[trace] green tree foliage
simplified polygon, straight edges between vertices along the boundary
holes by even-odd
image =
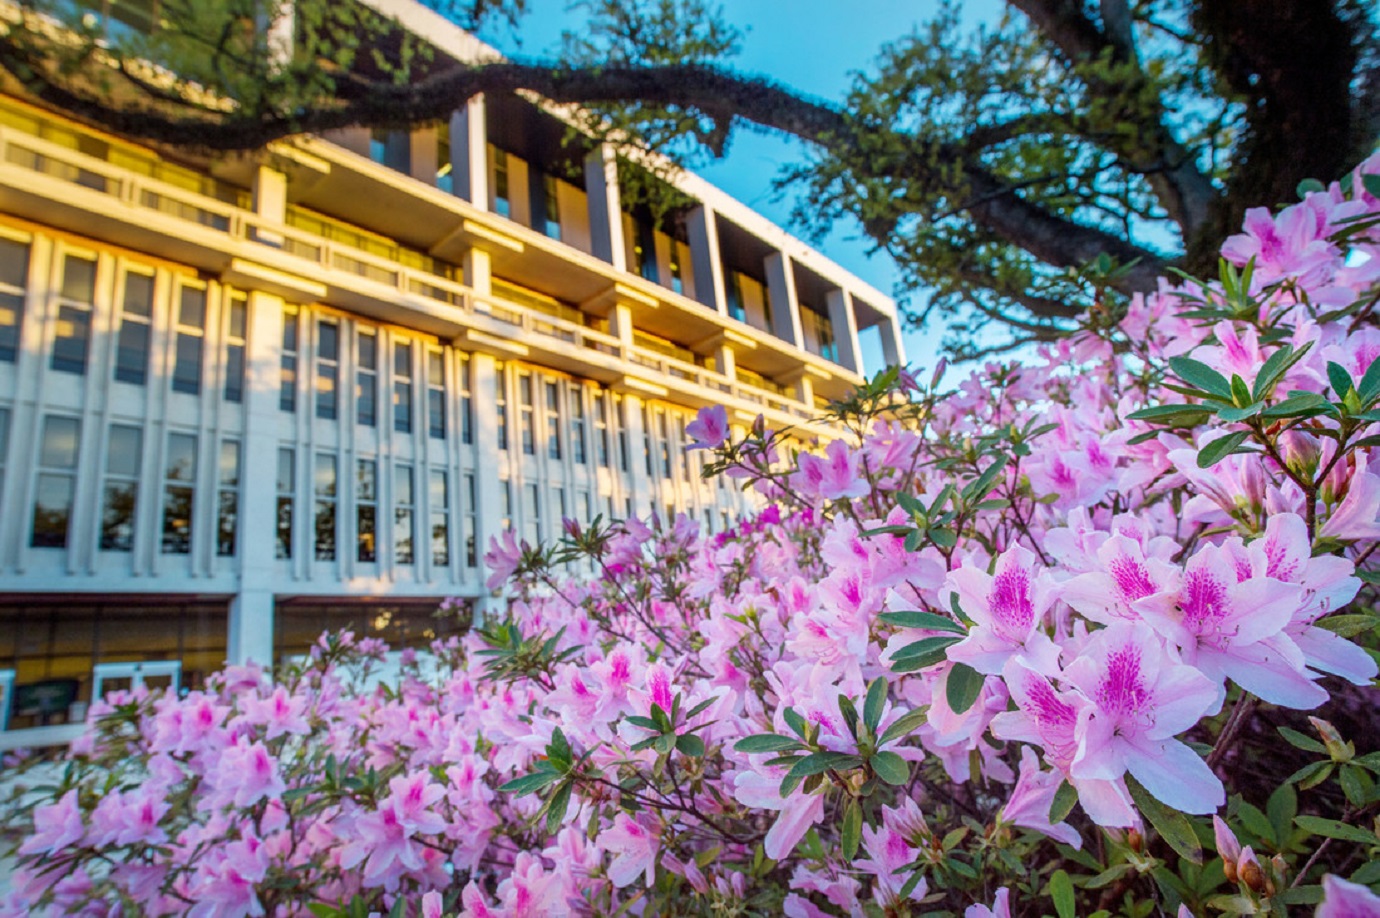
[[[286,135],[360,124],[389,127],[440,120],[473,93],[530,90],[553,100],[589,106],[588,131],[683,158],[723,153],[738,127],[785,133],[806,141],[810,158],[781,176],[780,185],[796,194],[798,222],[817,234],[850,219],[899,263],[905,288],[931,291],[923,303],[910,303],[912,320],[948,323],[951,347],[970,357],[984,325],[1007,331],[1001,345],[1054,338],[1094,306],[1110,309],[1127,293],[1150,288],[1169,265],[1205,270],[1223,233],[1239,225],[1244,208],[1288,201],[1303,178],[1338,178],[1372,147],[1380,130],[1380,24],[1369,0],[1010,0],[1001,20],[965,34],[953,3],[928,23],[886,45],[841,101],[813,100],[765,78],[728,69],[741,35],[709,0],[582,0],[589,24],[567,40],[563,61],[459,63],[442,57],[365,5],[315,0],[108,0],[97,10],[66,0],[21,0],[0,40],[0,68],[36,97],[113,130],[155,141],[223,150],[250,150]],[[440,0],[439,11],[470,29],[500,17],[519,31],[526,0]],[[191,93],[169,71],[206,91]]]

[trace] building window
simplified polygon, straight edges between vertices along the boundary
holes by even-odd
[[[139,385],[146,383],[154,292],[154,276],[130,270],[125,273],[121,304],[120,328],[118,334],[114,377],[116,381]]]
[[[134,540],[136,503],[143,432],[137,427],[112,425],[107,448],[101,531],[99,545],[102,550],[128,552],[132,550]]]
[[[638,220],[635,224],[637,240],[633,251],[636,271],[641,277],[654,283],[659,283],[659,275],[656,254],[654,229],[649,225]]]
[[[578,464],[585,464],[587,460],[586,447],[586,413],[583,387],[577,384],[572,384],[569,389],[568,394],[572,417],[571,424],[571,451],[574,462]]]
[[[678,294],[684,294],[684,283],[680,258],[677,252],[678,244],[673,241],[671,245],[671,258],[669,266],[671,283],[670,287],[672,291]]]
[[[427,351],[428,383],[428,432],[430,438],[444,440],[446,436],[446,408],[443,353],[439,350],[429,350]]]
[[[555,176],[543,175],[544,217],[544,233],[549,237],[557,240],[561,239],[561,222],[558,184]]]
[[[412,356],[411,343],[407,341],[398,341],[394,343],[393,392],[394,431],[407,434],[412,432],[413,401],[412,380]]]
[[[218,471],[217,542],[217,556],[232,557],[236,554],[238,514],[238,495],[240,472],[240,442],[233,439],[226,439],[221,442]]]
[[[437,568],[447,568],[450,563],[449,534],[449,502],[447,473],[443,470],[432,469],[429,478],[429,490],[432,564]]]
[[[491,145],[488,149],[493,165],[493,177],[494,213],[504,217],[511,217],[511,209],[509,185],[509,174],[507,160],[507,153]]]
[[[653,413],[651,408],[645,406],[642,413],[642,441],[645,472],[649,478],[654,474],[653,455]]]
[[[533,377],[531,373],[518,373],[518,385],[520,416],[520,429],[522,452],[526,455],[535,455],[534,406]]]
[[[415,498],[412,466],[398,463],[395,467],[394,500],[394,559],[397,564],[414,564],[414,530]]]
[[[560,395],[560,387],[558,382],[548,380],[546,384],[546,402],[547,454],[549,459],[558,460],[562,459],[561,422],[559,407]]]
[[[376,128],[371,131],[370,148],[370,159],[391,169],[406,174],[410,172],[411,146],[411,138],[408,131],[380,129]]]
[[[240,292],[228,295],[227,306],[226,347],[224,398],[228,402],[239,403],[243,401],[245,370],[245,355],[247,320],[247,297]]]
[[[497,449],[505,451],[509,449],[509,423],[506,393],[506,365],[502,362],[497,362],[495,368],[495,406],[497,425]]]
[[[295,308],[285,308],[283,316],[283,327],[280,384],[280,410],[287,412],[296,412],[297,375],[299,338],[299,311]]]
[[[465,550],[465,567],[472,569],[478,567],[477,534],[477,503],[476,476],[471,473],[465,473],[463,498],[465,505],[463,509],[465,522],[465,532],[464,536]]]
[[[630,471],[631,448],[627,411],[627,406],[621,396],[614,395],[614,408],[619,428],[618,433],[619,467],[622,472],[626,473]]]
[[[533,546],[537,546],[541,539],[540,508],[540,499],[538,485],[530,482],[523,487],[523,500],[524,534],[527,541]]]
[[[357,423],[363,426],[374,427],[376,424],[377,398],[378,340],[376,333],[360,329],[357,336],[357,358],[356,389]]]
[[[804,342],[806,349],[832,362],[838,362],[838,354],[831,321],[828,317],[818,312],[812,307],[802,302],[800,312]]]
[[[75,474],[80,435],[80,422],[77,418],[49,415],[44,417],[31,545],[37,548],[66,548],[71,511],[75,489]]]
[[[275,557],[279,559],[288,559],[292,558],[293,513],[295,478],[295,454],[292,448],[280,447],[278,453],[276,484],[276,544]]]
[[[377,475],[377,462],[371,459],[363,459],[357,461],[356,490],[356,522],[357,560],[361,562],[375,562],[377,557],[376,542]]]
[[[454,183],[450,131],[449,124],[443,122],[438,127],[436,134],[437,171],[435,177],[435,186],[439,189],[448,193],[454,194]]]
[[[180,291],[178,313],[176,325],[175,362],[172,383],[173,391],[193,395],[200,393],[207,296],[205,289],[188,286],[183,286]]]
[[[667,415],[665,411],[659,410],[656,413],[658,428],[657,432],[660,444],[662,471],[662,477],[669,480],[672,476],[672,465],[671,448]]]
[[[197,440],[194,434],[169,433],[165,471],[162,540],[162,554],[190,554],[197,456]]]
[[[315,556],[317,560],[331,561],[336,559],[337,493],[337,461],[335,456],[327,453],[318,453],[315,460],[314,479],[315,505]]]
[[[512,488],[512,483],[506,480],[502,482],[501,501],[501,507],[502,515],[500,521],[500,530],[505,531],[512,528],[513,503]]]
[[[334,420],[338,417],[339,345],[339,327],[337,323],[322,320],[317,323],[318,338],[317,343],[316,384],[316,416],[321,419]]]
[[[597,430],[596,441],[596,446],[598,453],[598,463],[600,467],[608,468],[610,464],[610,443],[608,397],[601,389],[594,394],[594,402],[596,409],[595,425]]]
[[[85,371],[91,329],[97,265],[94,257],[89,258],[68,254],[63,261],[63,270],[58,305],[58,314],[50,368],[57,371],[83,375]]]
[[[460,365],[459,377],[461,388],[461,405],[462,443],[467,444],[473,443],[472,369],[471,356],[467,354],[459,353]]]
[[[726,282],[725,287],[727,312],[730,317],[740,321],[746,322],[747,318],[745,309],[741,275],[737,271],[726,270]]]
[[[0,362],[14,362],[17,358],[20,329],[27,287],[30,248],[29,244],[0,237]]]

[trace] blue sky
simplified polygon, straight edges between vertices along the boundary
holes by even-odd
[[[905,34],[937,12],[937,0],[863,0],[857,3],[827,0],[723,0],[726,18],[745,31],[742,52],[733,64],[739,71],[761,74],[810,95],[833,101],[841,98],[856,70],[869,70],[882,44]],[[696,169],[701,175],[788,229],[792,199],[775,200],[770,185],[782,164],[800,160],[803,146],[787,139],[739,131],[725,159]],[[520,45],[511,31],[495,30],[482,36],[505,52],[531,58],[558,51],[562,29],[579,27],[579,13],[567,11],[567,0],[529,0],[530,14],[523,20]],[[869,257],[857,227],[841,223],[820,247],[829,256],[883,292],[893,292],[896,276],[895,267],[885,253]],[[905,338],[909,360],[916,365],[933,366],[938,329],[922,334],[910,332]],[[971,0],[963,5],[965,17],[996,19],[1002,5],[996,0]],[[874,336],[864,337],[864,359],[872,369],[881,364],[880,348]]]

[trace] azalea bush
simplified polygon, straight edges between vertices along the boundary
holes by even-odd
[[[1107,299],[1081,333],[1024,364],[987,364],[950,389],[944,372],[885,371],[830,411],[837,438],[818,450],[796,451],[800,431],[731,430],[723,408],[705,409],[687,431],[713,457],[706,468],[758,493],[761,511],[713,535],[687,520],[568,523],[559,543],[532,547],[508,533],[485,556],[507,609],[380,677],[385,647],[349,634],[325,636],[310,656],[277,674],[234,666],[186,697],[126,693],[92,706],[92,726],[62,764],[18,775],[24,832],[7,908],[17,914],[368,915],[749,914],[826,915],[1380,915],[1380,726],[1375,695],[1380,469],[1380,156],[1339,185],[1301,187],[1301,201],[1277,212],[1251,211],[1244,233],[1226,240],[1219,279],[1178,278],[1122,307]]]

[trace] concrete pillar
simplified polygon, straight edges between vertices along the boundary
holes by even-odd
[[[265,166],[259,166],[255,172],[252,185],[253,207],[255,214],[267,221],[279,224],[285,223],[287,203],[287,178],[285,174]],[[282,245],[284,238],[282,234],[263,229],[256,229],[254,238],[256,242],[277,247]]]
[[[617,302],[609,313],[609,333],[619,339],[621,346],[625,349],[631,348],[634,344],[633,323],[631,306],[622,302]]]
[[[471,98],[452,114],[450,122],[451,158],[454,193],[482,210],[489,209],[486,115],[484,96],[478,95]]]
[[[772,310],[772,332],[780,339],[798,348],[804,347],[800,311],[795,282],[793,262],[784,252],[773,252],[764,259],[765,274]]]
[[[794,381],[795,392],[797,399],[808,408],[813,410],[815,405],[813,383],[809,376],[803,373]]]
[[[236,665],[252,662],[267,666],[273,665],[274,637],[274,596],[270,591],[246,589],[232,598],[230,603],[227,641],[227,662]],[[250,539],[241,538],[242,548]],[[270,545],[273,539],[263,539]]]
[[[429,185],[434,185],[439,165],[437,146],[438,133],[435,127],[425,127],[414,130],[411,135],[409,149],[409,173],[412,177]]]
[[[633,515],[641,517],[647,515],[654,507],[651,481],[647,474],[644,452],[646,444],[643,414],[644,402],[640,397],[625,393],[622,402],[624,415],[621,421],[625,428],[629,450],[629,463],[628,480],[631,492]]]
[[[602,144],[585,157],[584,168],[592,251],[595,256],[611,264],[619,271],[627,270],[626,248],[616,159],[612,146]]]
[[[472,289],[477,295],[482,297],[490,295],[492,291],[491,257],[487,251],[472,246],[464,254],[462,267],[464,283]]]
[[[519,156],[509,155],[507,159],[509,207],[509,217],[514,221],[525,226],[532,226],[532,204],[530,195],[529,164]]]
[[[475,352],[471,358],[471,373],[474,437],[478,454],[475,468],[476,514],[476,543],[479,556],[481,582],[489,576],[482,559],[488,548],[490,539],[499,535],[502,512],[502,500],[497,447],[498,441],[498,418],[497,414],[498,386],[503,383],[498,377],[495,358],[490,355]],[[493,606],[486,597],[478,606],[481,614]],[[521,495],[514,494],[515,501]]]
[[[862,373],[858,335],[854,305],[851,294],[842,288],[828,291],[826,298],[828,312],[838,355],[838,361],[844,368],[856,373]]]
[[[690,249],[696,299],[723,315],[727,314],[724,271],[721,259],[716,214],[708,205],[701,205],[690,212],[687,221],[688,240]]]
[[[880,324],[881,341],[885,360],[888,366],[895,366],[904,365],[905,361],[904,346],[897,317],[891,316],[885,318]]]
[[[729,344],[723,343],[714,350],[714,358],[716,370],[731,381],[736,383],[736,355]]]
[[[244,400],[245,420],[241,446],[238,547],[241,593],[231,603],[227,653],[231,662],[240,663],[250,660],[267,665],[273,663],[274,595],[258,586],[272,581],[275,562],[276,490],[271,484],[276,480],[279,412],[278,401],[281,369],[279,347],[282,339],[284,300],[275,295],[253,290],[248,297],[248,340],[251,346],[247,355]],[[209,453],[202,461],[216,462],[216,456]]]

